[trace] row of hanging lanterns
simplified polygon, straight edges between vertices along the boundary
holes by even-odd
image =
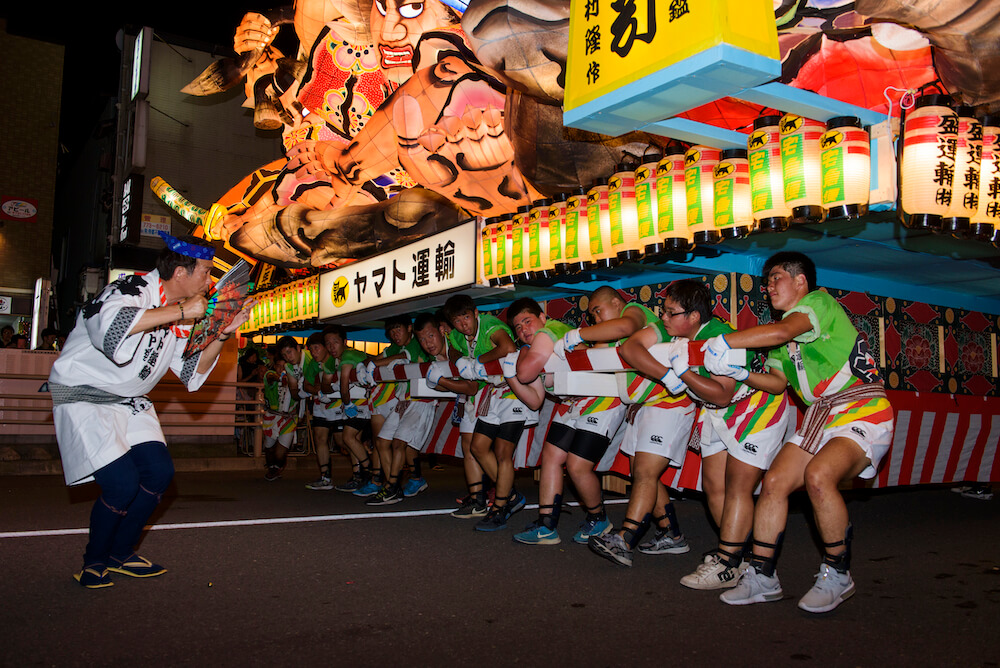
[[[906,227],[951,233],[984,241],[995,241],[1000,227],[1000,114],[977,119],[971,107],[955,105],[950,96],[935,94],[919,97],[905,117],[901,166],[901,217]]]
[[[764,116],[756,120],[746,148],[722,150],[702,145],[668,148],[663,155],[643,156],[638,166],[621,164],[609,178],[598,179],[588,191],[583,188],[524,206],[515,213],[487,219],[482,229],[482,270],[484,279],[496,286],[590,269],[610,268],[622,263],[746,236],[754,231],[785,231],[790,224],[853,218],[866,214],[870,187],[870,148],[868,134],[856,117],[839,117],[823,123],[792,114]]]

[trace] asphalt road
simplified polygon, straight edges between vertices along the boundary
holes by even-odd
[[[384,509],[371,509],[350,495],[304,489],[313,471],[299,470],[272,484],[249,472],[179,473],[139,551],[170,569],[163,577],[143,580],[118,576],[110,589],[84,590],[70,576],[79,569],[85,534],[14,536],[10,533],[85,528],[96,489],[93,485],[68,490],[57,477],[0,477],[0,630],[0,664],[7,666],[229,666],[340,665],[469,666],[518,665],[579,666],[668,665],[703,666],[997,666],[1000,659],[1000,503],[965,499],[940,487],[851,493],[849,507],[856,530],[853,572],[859,593],[834,612],[817,616],[798,610],[795,602],[811,585],[820,557],[801,499],[795,502],[778,571],[787,597],[782,601],[743,607],[725,606],[714,592],[689,591],[678,584],[716,539],[697,497],[678,503],[679,521],[693,548],[688,555],[637,556],[631,569],[615,566],[569,540],[582,515],[577,508],[561,522],[562,545],[524,546],[511,542],[512,529],[492,534],[474,533],[471,522],[440,514],[404,515],[413,511],[449,511],[462,484],[458,467],[428,472],[431,489],[417,497]],[[527,475],[517,485],[535,502],[538,489]],[[526,509],[511,522],[518,530],[536,514]],[[609,510],[616,524],[623,518],[624,505]],[[225,526],[219,521],[278,520]]]

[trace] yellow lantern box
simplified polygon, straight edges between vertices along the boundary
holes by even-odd
[[[564,125],[616,136],[771,80],[781,75],[777,33],[772,4],[769,0],[663,0],[659,2],[572,0],[564,112]]]

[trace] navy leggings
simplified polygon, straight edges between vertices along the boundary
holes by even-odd
[[[95,503],[91,514],[89,540],[84,557],[84,565],[107,564],[109,557],[122,561],[132,555],[145,525],[173,478],[174,467],[166,445],[161,442],[146,442],[131,447],[126,454],[94,473],[102,494]]]

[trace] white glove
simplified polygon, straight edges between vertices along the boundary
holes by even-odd
[[[301,399],[306,399],[312,396],[311,394],[300,387],[299,391],[298,392],[298,398]]]
[[[446,375],[450,377],[451,372],[449,363],[444,361],[435,361],[430,366],[426,378],[428,385],[433,388],[439,385],[439,383]]]
[[[398,366],[403,365],[408,363],[407,359],[398,358],[391,361],[386,367],[388,369],[392,369]]]
[[[375,367],[374,362],[362,363],[355,365],[355,370],[357,378],[357,382],[361,385],[366,387],[370,387],[374,386],[373,372]]]
[[[470,357],[460,357],[456,363],[456,367],[459,371],[460,376],[465,379],[472,380],[479,380],[486,375],[483,369],[483,376],[479,375],[478,367],[482,367],[482,364],[475,359]]]
[[[726,375],[723,369],[729,366],[725,362],[725,356],[731,348],[723,335],[718,335],[705,341],[701,349],[705,354],[705,358],[704,367],[711,373],[718,375]]]
[[[672,342],[669,357],[670,367],[679,379],[690,368],[688,353],[688,339],[684,338],[680,338]]]
[[[519,357],[519,352],[515,352],[504,356],[501,360],[502,371],[504,378],[508,379],[515,377],[517,373],[516,368]]]
[[[554,342],[553,354],[564,361],[566,358],[566,351],[564,345],[563,339],[560,339]]]
[[[585,343],[580,333],[580,328],[576,328],[567,332],[562,339],[563,348],[565,352],[572,352],[574,348]]]
[[[686,383],[677,376],[673,369],[668,369],[664,376],[660,379],[660,383],[665,386],[670,393],[674,395],[679,395],[687,389]]]
[[[745,367],[727,364],[725,357],[731,348],[722,334],[707,340],[702,349],[705,353],[705,361],[704,366],[710,373],[714,375],[731,377],[738,381],[745,381],[749,376],[749,372]]]

